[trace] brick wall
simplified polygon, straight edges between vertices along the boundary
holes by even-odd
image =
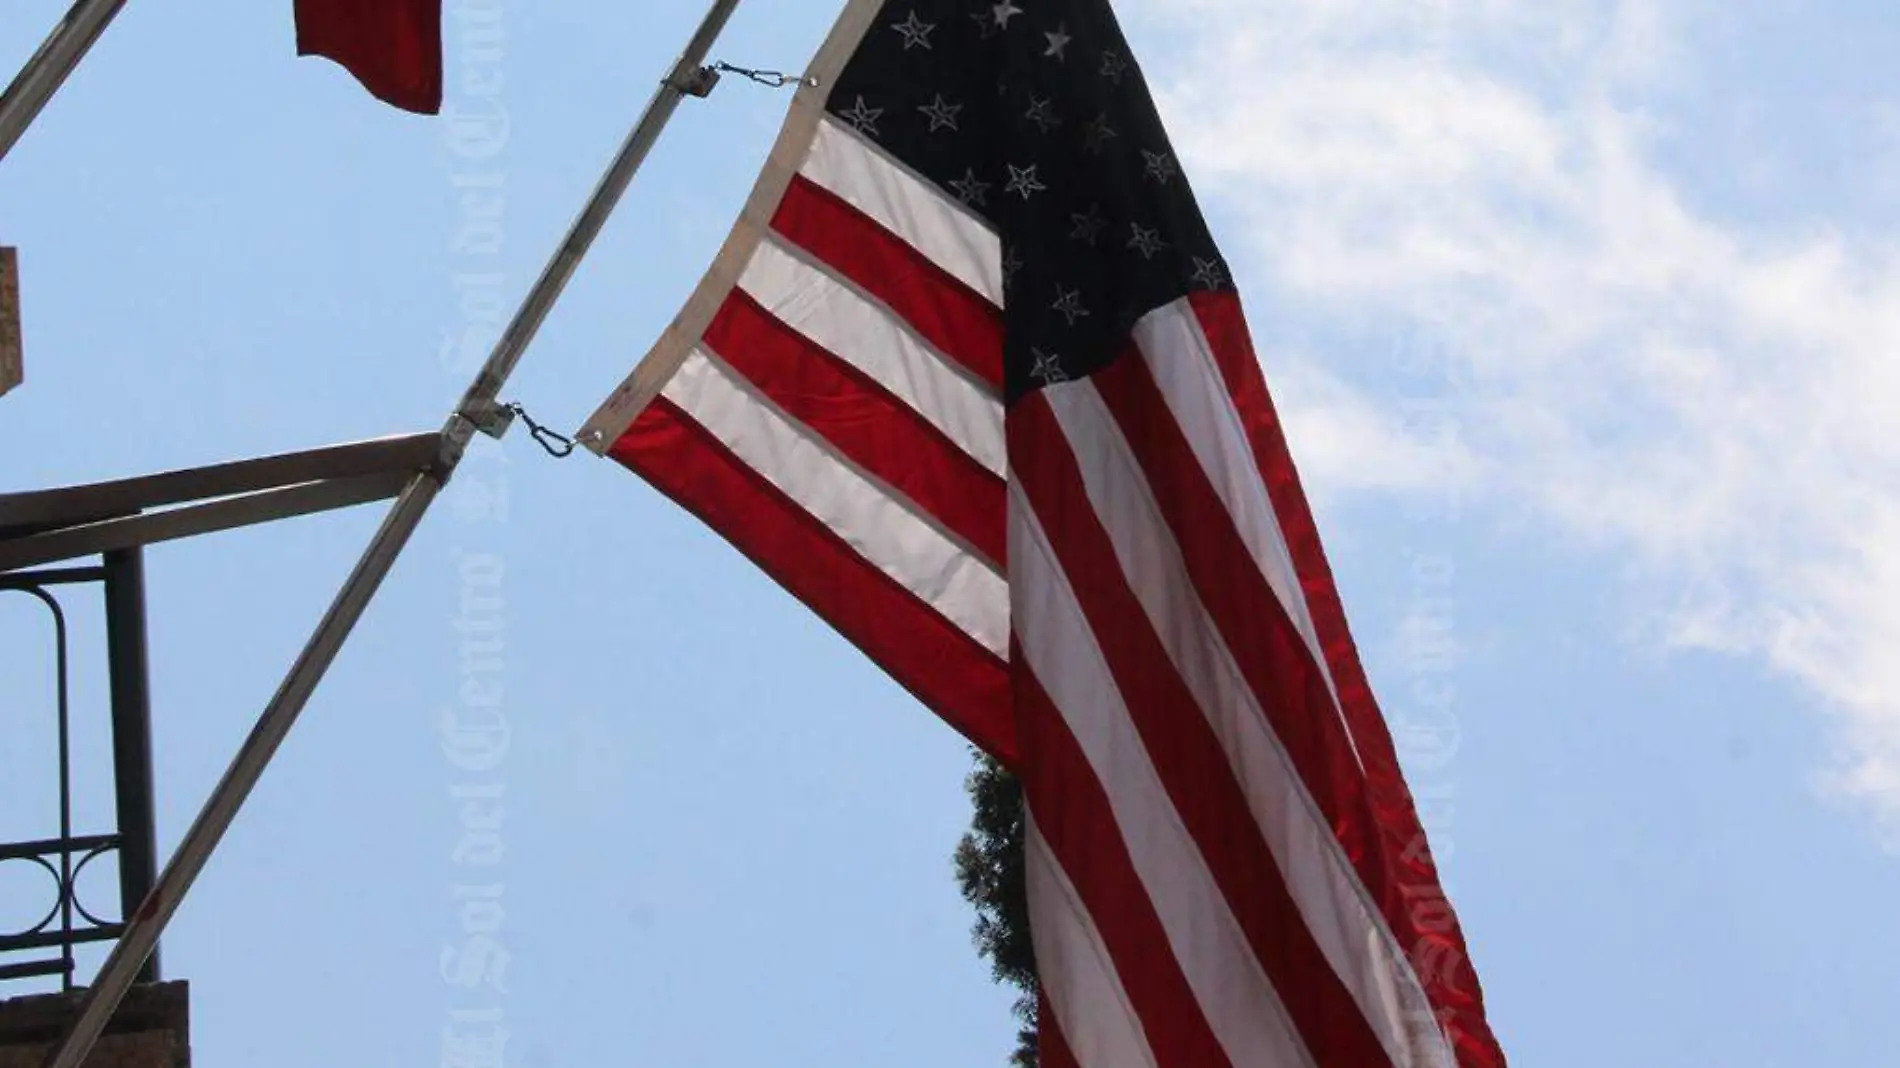
[[[181,982],[136,986],[128,995],[86,1062],[86,1068],[189,1068],[188,984]],[[37,1068],[80,1007],[80,993],[30,996],[0,1002],[0,1068]]]

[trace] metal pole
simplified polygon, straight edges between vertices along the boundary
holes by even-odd
[[[114,763],[114,788],[119,838],[118,861],[122,917],[131,917],[145,899],[156,881],[157,864],[143,550],[133,548],[108,552],[104,557],[104,581]],[[138,982],[157,982],[161,971],[156,945],[137,977]]]
[[[644,114],[604,176],[564,242],[498,342],[496,349],[465,395],[458,411],[470,417],[483,417],[528,346],[672,116],[740,0],[715,0],[682,54],[655,93]]]
[[[63,84],[125,4],[125,0],[76,0],[67,15],[23,67],[0,97],[0,159],[4,159],[45,105]]]
[[[541,275],[443,431],[444,448],[437,467],[417,475],[402,492],[354,570],[136,914],[127,917],[126,929],[108,956],[67,1033],[42,1062],[43,1068],[80,1068],[178,906],[220,841],[429,507],[459,463],[479,419],[485,419],[536,332],[652,148],[740,0],[714,0],[696,32],[637,123],[560,248]]]

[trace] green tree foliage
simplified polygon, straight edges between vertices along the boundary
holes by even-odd
[[[1016,988],[1019,995],[1013,1009],[1022,1026],[1011,1062],[1016,1068],[1037,1068],[1037,979],[1029,926],[1024,854],[1025,810],[1020,784],[1007,769],[979,752],[976,766],[965,783],[974,806],[971,830],[961,839],[955,855],[955,868],[963,895],[978,912],[972,935],[979,953],[990,962],[995,979]]]

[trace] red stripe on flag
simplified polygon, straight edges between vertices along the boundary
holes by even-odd
[[[706,346],[796,420],[869,473],[889,484],[1000,567],[1006,558],[1007,534],[1005,483],[878,382],[778,320],[744,292],[736,289],[719,311],[705,337]]]
[[[1037,829],[1069,879],[1096,928],[1159,1065],[1210,1068],[1232,1064],[1213,1033],[1171,947],[1160,920],[1132,862],[1104,790],[1062,716],[1029,667],[1019,647],[1012,647],[1015,707],[1024,759],[1020,766],[1027,807]],[[1069,1006],[1073,1012],[1114,1011],[1104,1006]]]
[[[1308,930],[1221,744],[1154,629],[1146,609],[1128,585],[1113,543],[1086,491],[1072,445],[1041,394],[1019,401],[1010,418],[1011,467],[1043,526],[1122,695],[1149,758],[1248,941],[1316,1063],[1331,1068],[1377,1068],[1391,1063],[1359,1008]],[[1321,857],[1288,857],[1284,864],[1323,864]],[[1133,353],[1120,363],[1141,363]],[[1163,407],[1156,418],[1170,418]]]
[[[443,60],[440,0],[294,0],[298,55],[324,56],[343,66],[373,95],[391,105],[417,113],[434,114],[440,111],[443,91]]]
[[[1046,991],[1039,989],[1036,1022],[1040,1068],[1080,1068],[1073,1053],[1070,1049],[1050,1004]]]
[[[1464,1068],[1504,1068],[1504,1055],[1485,1017],[1482,993],[1459,923],[1445,895],[1388,730],[1358,656],[1337,587],[1254,349],[1238,296],[1231,294],[1198,294],[1191,300],[1243,423],[1292,556],[1351,732],[1364,764],[1387,863],[1396,866],[1397,887],[1387,884],[1380,901],[1401,945],[1410,958]]]
[[[795,176],[771,224],[775,231],[890,308],[926,341],[1000,393],[1003,387],[1004,322],[1001,310],[961,281],[935,265],[919,251],[834,194],[802,177]]]
[[[1224,638],[1271,726],[1349,856],[1357,863],[1372,851],[1373,818],[1361,786],[1362,776],[1345,730],[1319,668],[1235,526],[1227,507],[1213,488],[1139,354],[1132,353],[1091,378],[1142,467],[1161,512],[1182,551],[1193,587]]]
[[[610,455],[711,527],[794,596],[816,612],[920,700],[978,746],[1009,762],[1018,751],[1009,704],[1009,671],[1005,663],[861,557],[818,520],[749,467],[675,405],[663,398],[656,399],[612,449]]]

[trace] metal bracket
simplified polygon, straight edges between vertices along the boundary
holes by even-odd
[[[701,66],[691,71],[677,74],[666,83],[683,94],[703,99],[709,97],[721,80],[720,72],[709,66]]]
[[[499,440],[503,439],[512,427],[516,419],[516,413],[512,408],[497,401],[488,401],[462,414],[477,430],[494,439]]]

